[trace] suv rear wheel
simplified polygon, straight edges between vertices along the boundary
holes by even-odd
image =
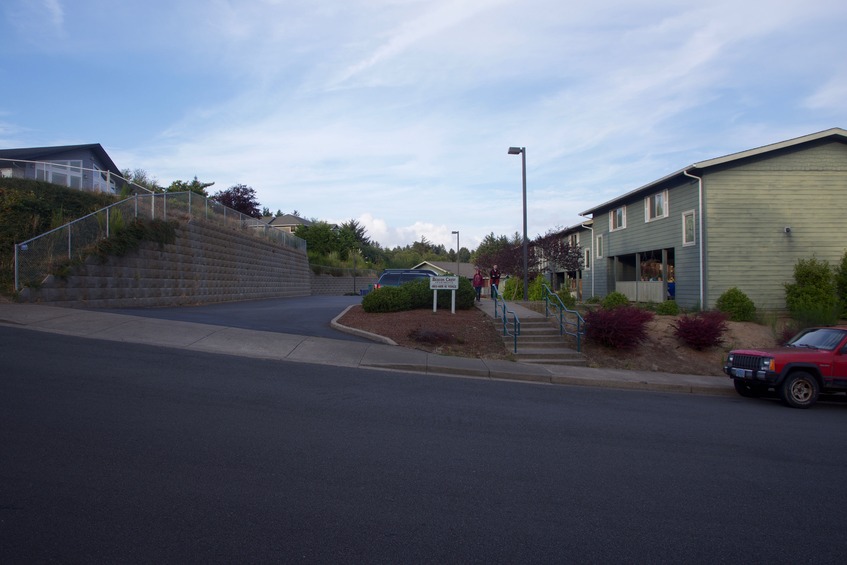
[[[802,371],[797,371],[789,375],[784,379],[779,388],[779,393],[780,397],[785,404],[794,408],[807,408],[811,406],[816,402],[819,392],[819,386],[817,380],[809,373]]]

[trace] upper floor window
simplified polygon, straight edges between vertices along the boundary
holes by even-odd
[[[591,254],[589,249],[584,249],[584,261],[583,270],[586,271],[590,270],[591,266]]]
[[[626,226],[626,209],[625,205],[610,211],[609,214],[610,231],[613,231],[625,228]]]
[[[647,222],[658,219],[663,218],[668,216],[668,195],[667,191],[663,191],[650,196],[645,199],[645,221]]]
[[[696,241],[695,218],[695,212],[693,210],[682,213],[682,226],[683,246],[695,245]]]
[[[599,259],[603,257],[603,238],[602,234],[597,236],[596,247],[596,255]]]

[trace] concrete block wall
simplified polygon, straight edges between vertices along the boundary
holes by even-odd
[[[360,294],[362,289],[369,290],[369,285],[373,285],[378,279],[378,277],[369,277],[357,276],[355,279],[351,276],[335,276],[324,274],[318,275],[312,274],[312,279],[311,283],[313,295],[333,295],[337,296],[349,294]]]
[[[49,276],[39,289],[26,288],[20,294],[20,300],[72,307],[118,308],[127,307],[156,307],[282,297],[303,296],[311,294],[312,275],[305,252],[281,246],[250,234],[216,225],[193,222],[178,225],[176,242],[160,249],[157,244],[144,242],[139,250],[124,257],[112,257],[102,264],[95,258],[91,258],[83,265],[74,268],[66,280]]]

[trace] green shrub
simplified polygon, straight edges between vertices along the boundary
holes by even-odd
[[[601,303],[601,299],[598,295],[594,295],[585,300],[586,305],[587,304],[599,304]]]
[[[431,308],[433,301],[433,292],[430,288],[430,283],[429,278],[420,278],[403,284],[401,287],[407,290],[410,296],[410,308]],[[456,294],[456,309],[468,309],[474,306],[475,299],[476,295],[472,285],[471,281],[463,277],[459,277],[459,288]],[[450,309],[452,300],[452,293],[446,290],[438,291],[438,307]]]
[[[702,350],[719,345],[723,341],[722,337],[726,330],[726,313],[715,311],[706,311],[693,316],[686,316],[679,319],[674,325],[676,337],[693,349]]]
[[[366,294],[362,301],[362,307],[366,312],[375,313],[394,312],[422,308],[432,308],[433,300],[433,292],[429,286],[429,278],[420,278],[405,283],[397,287],[384,287]],[[465,278],[459,278],[459,288],[456,293],[456,309],[468,309],[473,307],[476,297],[471,281]],[[438,292],[438,309],[450,309],[452,304],[452,292],[444,290]]]
[[[826,261],[821,261],[813,258],[808,260],[799,260],[794,268],[794,283],[785,284],[786,298],[786,304],[792,316],[796,320],[804,327],[811,325],[832,325],[837,322],[841,309],[837,298],[835,278],[832,269]]]
[[[94,245],[94,254],[104,261],[110,256],[125,256],[128,252],[138,249],[142,241],[150,241],[158,244],[160,249],[166,244],[174,243],[176,236],[176,222],[160,220],[146,220],[136,219],[117,228],[108,238],[100,240]]]
[[[505,284],[501,282],[500,288],[501,294],[503,298],[508,300],[523,299],[523,279],[516,277],[510,277],[505,280]]]
[[[728,315],[730,320],[738,322],[744,322],[755,320],[756,308],[752,300],[742,291],[736,287],[732,287],[723,293],[718,299],[716,303],[717,310]]]
[[[606,309],[612,309],[623,306],[629,306],[629,299],[623,293],[617,292],[612,292],[602,299],[601,306]]]
[[[680,313],[680,309],[677,303],[673,300],[668,300],[658,304],[656,307],[656,311],[659,315],[674,316],[678,315]]]
[[[556,293],[559,298],[562,302],[566,308],[572,310],[576,308],[576,299],[571,293],[569,289],[562,288]]]
[[[841,317],[847,317],[847,252],[845,252],[838,267],[835,270],[835,278],[836,294],[842,310],[841,313]]]
[[[402,311],[411,309],[411,298],[408,289],[401,287],[384,287],[369,293],[364,296],[362,302],[363,311],[371,313],[381,313]]]
[[[602,308],[590,311],[585,315],[586,329],[586,338],[590,341],[608,347],[618,349],[632,349],[647,338],[646,324],[655,317],[653,313],[633,306],[619,306],[615,308]]]
[[[528,294],[528,299],[532,301],[539,301],[543,299],[544,294],[543,287],[548,281],[544,276],[539,274],[533,279],[529,281]]]

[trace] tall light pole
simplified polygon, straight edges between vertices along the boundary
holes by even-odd
[[[523,275],[524,301],[528,301],[528,251],[527,228],[527,215],[526,192],[526,151],[525,147],[509,147],[508,154],[513,155],[522,154],[522,176],[523,198]]]
[[[460,265],[459,252],[460,247],[459,240],[459,231],[452,231],[451,233],[456,235],[457,237],[457,246],[456,250],[457,264],[456,273],[455,273],[458,278],[459,274],[459,263]]]

